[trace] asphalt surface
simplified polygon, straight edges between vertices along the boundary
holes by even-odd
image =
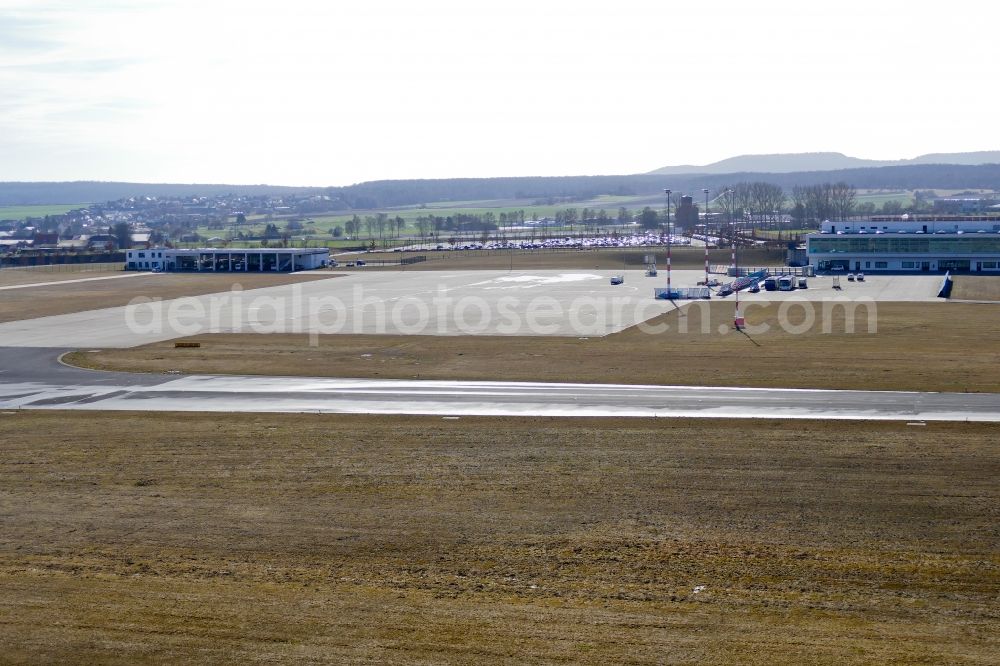
[[[129,347],[204,333],[261,333],[600,336],[619,331],[673,308],[669,302],[653,299],[654,291],[664,280],[645,277],[642,271],[626,272],[626,284],[612,287],[609,277],[617,271],[506,271],[392,271],[354,272],[338,278],[156,301],[137,293],[132,305],[0,323],[0,344],[6,347],[45,348]]]
[[[579,270],[500,271],[488,270],[354,272],[339,278],[157,301],[139,298],[132,305],[0,323],[0,344],[7,347],[41,348],[72,347],[130,347],[204,333],[270,333],[566,336],[597,337],[620,331],[687,303],[654,300],[654,288],[666,286],[666,272],[661,269],[657,277],[646,277],[643,271]],[[740,293],[740,302],[795,301],[801,304],[830,299],[868,301],[912,301],[935,302],[941,276],[873,276],[862,283],[841,281],[842,289],[836,292],[829,277],[810,278],[808,289],[789,292]],[[693,286],[705,277],[702,270],[678,270],[672,272],[673,286]],[[624,275],[624,285],[610,285],[612,275]]]
[[[1000,421],[1000,394],[974,394],[657,386],[347,379],[295,377],[150,375],[93,371],[65,366],[58,361],[65,349],[0,348],[0,410],[27,409],[242,412],[293,412],[520,416],[592,416],[859,419],[923,421]]]

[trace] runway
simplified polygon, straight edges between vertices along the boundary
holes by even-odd
[[[83,410],[401,414],[453,416],[544,416],[859,419],[923,421],[1000,421],[1000,394],[977,394],[662,386],[535,383],[521,382],[391,380],[245,376],[169,376],[90,371],[64,366],[57,361],[64,349],[0,349],[0,410],[25,409],[60,409]]]

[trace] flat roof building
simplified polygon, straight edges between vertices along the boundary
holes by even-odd
[[[863,221],[824,221],[820,232],[806,237],[808,262],[818,271],[958,272],[981,273],[1000,273],[1000,217],[996,216],[877,216]]]
[[[184,249],[151,248],[127,250],[125,270],[146,270],[172,272],[292,272],[322,268],[329,265],[330,255],[328,248],[232,249],[210,248]]]

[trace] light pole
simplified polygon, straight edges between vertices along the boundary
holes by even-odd
[[[728,187],[726,191],[729,209],[729,230],[732,247],[731,262],[731,266],[735,271],[736,263],[736,242],[734,222],[735,206],[735,199],[733,190]]]
[[[707,237],[708,237],[708,217],[709,195],[709,189],[705,188],[704,187],[703,192],[705,196],[705,206],[703,232],[703,238],[705,250],[704,256],[705,262],[705,283],[706,289],[709,285],[709,257]]]
[[[670,225],[671,227],[670,197],[673,190],[667,189],[664,190],[667,201],[667,259],[667,298],[672,300],[673,296],[671,286],[671,244],[672,242]]]
[[[731,212],[731,227],[732,249],[732,261],[734,281],[736,285],[740,278],[740,273],[737,258],[737,253],[736,230],[732,221],[735,214],[735,200],[731,193],[731,201],[732,205]],[[744,327],[744,320],[740,313],[739,298],[739,289],[734,289],[735,293],[735,304],[734,327],[737,331],[741,331]]]

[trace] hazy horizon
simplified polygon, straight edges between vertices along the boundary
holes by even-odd
[[[0,0],[0,81],[6,94],[0,105],[0,181],[96,181],[333,186],[376,180],[645,173],[669,165],[705,165],[741,155],[835,152],[862,159],[901,160],[929,153],[976,152],[1000,145],[990,116],[997,93],[988,87],[1000,50],[990,31],[995,10],[959,0],[949,12],[893,1],[874,5],[853,0],[822,8],[781,0],[747,4],[715,0],[681,8],[645,1],[550,3],[516,1],[485,7],[455,0],[432,0],[418,5],[386,0],[325,3],[291,0],[279,5],[259,2]]]

